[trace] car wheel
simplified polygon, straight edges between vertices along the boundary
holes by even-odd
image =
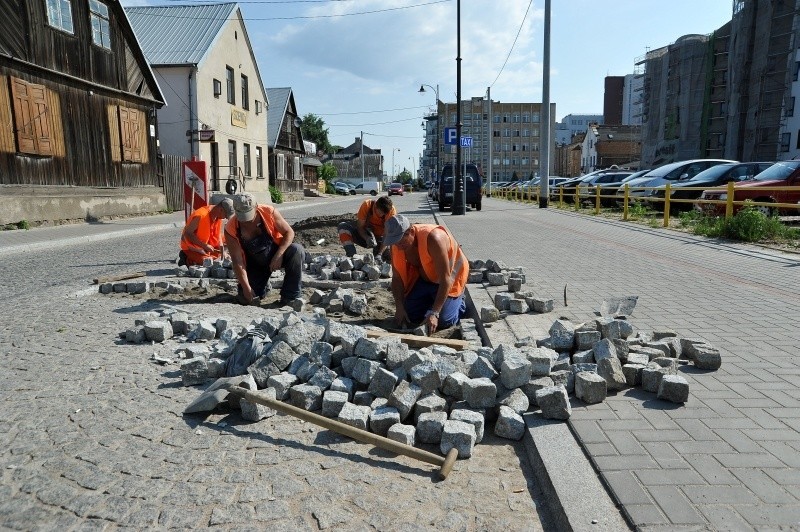
[[[351,190],[350,193],[350,195],[356,195],[356,194],[355,190]]]
[[[377,195],[377,191],[373,189],[373,190],[370,191],[370,193],[372,196],[376,196]]]
[[[771,217],[776,214],[776,209],[772,207],[761,205],[754,207],[756,211],[760,212],[766,216]],[[760,202],[768,202],[772,200],[766,198],[762,198],[753,201]]]

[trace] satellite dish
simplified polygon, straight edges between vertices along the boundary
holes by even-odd
[[[299,117],[295,117],[294,122],[293,122],[296,127],[299,128],[302,126],[302,121]]]

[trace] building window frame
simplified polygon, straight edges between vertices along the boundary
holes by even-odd
[[[222,86],[221,81],[215,78],[213,80],[213,93],[214,97],[218,99],[222,93]]]
[[[111,51],[110,17],[108,6],[98,0],[90,0],[89,5],[93,44],[107,50]]]
[[[51,27],[74,36],[74,25],[72,13],[72,0],[46,0],[46,4],[48,23]]]
[[[249,93],[248,76],[242,74],[240,80],[241,86],[241,90],[242,102],[241,107],[245,110],[249,110],[250,106],[249,105]]]
[[[251,146],[247,143],[243,143],[243,172],[246,177],[251,177]]]
[[[256,178],[264,178],[263,171],[263,151],[261,146],[256,146]]]
[[[234,70],[231,66],[226,66],[226,99],[228,104],[235,105],[235,87]]]
[[[237,151],[236,140],[232,139],[228,139],[228,159],[229,175],[237,176],[236,169],[238,168],[237,159],[238,158]]]

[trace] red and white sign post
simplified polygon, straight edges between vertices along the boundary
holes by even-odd
[[[208,180],[205,161],[195,160],[183,162],[182,167],[184,190],[184,201],[185,219],[187,220],[193,211],[199,207],[205,206],[209,204]]]

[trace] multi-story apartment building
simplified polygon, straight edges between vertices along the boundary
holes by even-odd
[[[474,97],[469,100],[462,101],[462,137],[472,137],[473,148],[462,148],[462,157],[468,162],[477,164],[488,177],[489,164],[492,164],[492,179],[496,181],[531,178],[540,174],[541,103],[505,103],[497,101],[491,101],[491,118],[489,114],[489,101],[482,97]],[[445,127],[456,127],[457,108],[455,103],[438,102],[438,138],[442,140]],[[438,161],[439,169],[444,164],[454,161],[456,152],[455,147],[439,142]],[[555,104],[552,103],[550,116],[555,118]],[[551,118],[550,131],[555,131],[555,120]],[[551,134],[551,153],[553,153],[555,140]],[[492,152],[488,151],[490,136],[492,140]],[[551,172],[553,167],[551,156]]]
[[[622,125],[641,125],[642,121],[642,97],[643,81],[642,77],[634,74],[627,74],[624,78],[622,110]]]
[[[603,124],[603,114],[568,114],[563,118],[561,122],[557,123],[554,136],[556,144],[570,144],[577,141],[573,138],[577,135],[581,135],[586,133],[587,127],[591,124]]]
[[[438,157],[437,157],[439,146],[437,131],[438,115],[434,113],[425,116],[422,125],[425,134],[423,151],[421,157],[420,165],[422,172],[421,178],[425,181],[435,181],[437,177]]]

